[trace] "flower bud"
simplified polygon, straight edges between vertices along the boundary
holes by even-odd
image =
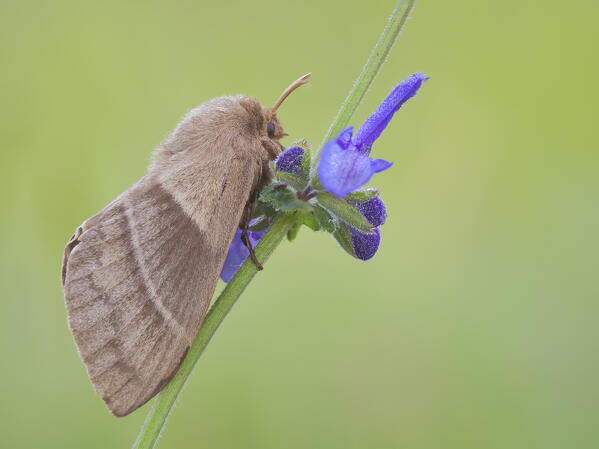
[[[378,250],[380,242],[380,232],[378,228],[372,229],[373,233],[368,234],[364,234],[356,230],[349,228],[353,250],[356,258],[366,261],[372,258]]]
[[[378,250],[380,242],[380,232],[378,228],[372,229],[370,233],[363,233],[348,226],[344,223],[341,223],[333,235],[342,248],[353,257],[364,261],[372,258]]]
[[[365,201],[361,202],[352,202],[355,206],[372,226],[377,227],[384,224],[387,216],[386,212],[386,208],[383,202],[379,197],[374,196],[369,199]]]
[[[279,155],[275,163],[275,167],[277,171],[286,172],[296,174],[300,174],[302,158],[304,153],[304,149],[300,146],[296,146],[288,149]]]

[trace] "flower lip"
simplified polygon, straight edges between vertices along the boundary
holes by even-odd
[[[422,83],[428,79],[421,73],[417,73],[412,75],[398,85],[392,91],[383,101],[373,114],[371,114],[355,135],[352,142],[358,150],[368,155],[373,144],[389,123],[394,114],[399,110],[402,105],[416,94]]]
[[[345,149],[339,144],[337,140],[332,140],[326,144],[322,151],[319,162],[318,169],[318,175],[321,183],[326,190],[338,197],[343,198],[353,191],[367,183],[375,173],[388,169],[393,164],[381,159],[375,160],[367,156],[356,150],[354,146],[350,145]]]

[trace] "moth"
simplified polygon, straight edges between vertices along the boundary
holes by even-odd
[[[248,225],[260,192],[272,179],[270,164],[284,149],[279,140],[286,135],[277,116],[277,109],[290,93],[308,81],[309,73],[294,81],[281,95],[273,107],[264,107],[254,98],[243,95],[218,97],[202,104],[188,113],[164,142],[156,149],[147,173],[126,191],[78,227],[64,249],[61,274],[69,327],[96,393],[100,393],[109,410],[117,417],[127,416],[161,391],[177,371],[201,325],[208,308],[230,245],[237,229],[241,227],[244,240],[256,265],[261,269],[247,236]]]

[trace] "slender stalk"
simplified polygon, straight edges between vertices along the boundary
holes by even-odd
[[[176,374],[170,382],[156,398],[151,409],[148,414],[136,441],[132,447],[136,449],[149,449],[155,447],[159,436],[178,397],[190,376],[195,365],[216,331],[241,294],[255,275],[257,271],[256,267],[248,258],[222,292],[208,313],[185,359]],[[280,214],[255,248],[256,255],[263,264],[283,239],[296,218],[293,214]]]
[[[388,55],[399,35],[413,8],[416,0],[399,0],[387,24],[361,72],[329,128],[320,146],[322,148],[324,144],[340,133],[348,124],[355,111],[363,99],[373,81],[388,57]]]
[[[246,260],[215,302],[206,317],[186,357],[178,371],[171,381],[156,398],[132,449],[149,449],[154,448],[178,397],[190,376],[195,365],[214,334],[239,297],[253,278],[257,271],[251,260]],[[414,5],[415,0],[400,0],[392,14],[386,27],[352,89],[345,100],[324,139],[323,144],[339,133],[348,123],[386,59],[390,51]],[[262,238],[255,249],[258,259],[264,263],[283,239],[296,220],[294,215],[281,214]]]

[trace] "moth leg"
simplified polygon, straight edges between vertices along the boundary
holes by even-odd
[[[258,260],[254,251],[254,249],[249,238],[248,231],[251,216],[258,200],[257,194],[248,204],[247,204],[243,214],[242,221],[240,227],[242,231],[241,236],[241,240],[243,244],[247,247],[249,251],[249,255],[252,261],[256,267],[259,271],[263,270],[263,266]]]
[[[255,253],[248,234],[248,230],[252,215],[257,205],[259,194],[263,187],[261,184],[252,193],[245,207],[240,224],[240,229],[242,230],[241,239],[242,243],[248,248],[251,260],[259,271],[263,270],[263,266],[258,260]],[[260,168],[262,178],[263,167]]]
[[[241,239],[243,244],[247,247],[249,251],[249,255],[252,261],[256,267],[259,271],[263,270],[263,266],[258,260],[255,254],[254,249],[252,245],[247,232],[248,228],[247,223],[242,230]]]

